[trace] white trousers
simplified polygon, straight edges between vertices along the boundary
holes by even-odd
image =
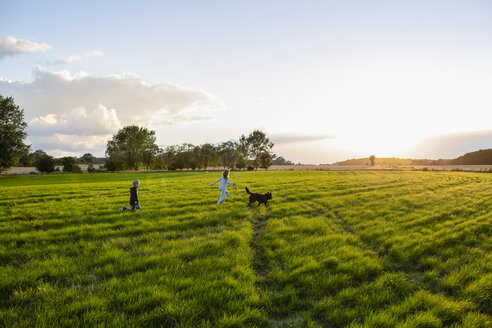
[[[225,188],[224,190],[221,190],[221,195],[217,203],[217,205],[224,201],[224,200],[229,194],[229,190],[228,192]]]

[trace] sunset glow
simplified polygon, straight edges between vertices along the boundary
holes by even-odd
[[[486,2],[412,1],[404,2],[370,1],[317,1],[306,4],[295,2],[262,2],[232,3],[219,1],[183,3],[145,1],[134,4],[107,1],[60,5],[56,0],[40,3],[0,1],[0,94],[13,97],[25,110],[30,144],[54,155],[80,155],[87,151],[103,157],[107,140],[122,126],[136,124],[156,130],[159,145],[213,143],[236,138],[255,129],[263,129],[276,143],[274,152],[295,162],[312,163],[330,163],[351,157],[382,156],[446,158],[492,145],[492,45],[490,41],[492,6]],[[467,138],[467,145],[447,142],[457,135]],[[296,140],[284,136],[301,136]]]

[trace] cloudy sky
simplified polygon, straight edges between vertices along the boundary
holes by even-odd
[[[11,96],[25,111],[29,143],[54,155],[80,155],[88,151],[102,157],[108,139],[122,126],[136,124],[156,130],[159,145],[212,143],[234,139],[255,129],[263,129],[275,143],[274,151],[290,160],[306,163],[330,163],[348,158],[371,155],[428,158],[452,158],[469,151],[492,147],[492,2],[483,0],[455,1],[351,1],[30,1],[0,1],[0,95]]]

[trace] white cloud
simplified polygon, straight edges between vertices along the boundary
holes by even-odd
[[[94,50],[94,51],[87,53],[83,53],[82,56],[87,57],[103,57],[104,55],[104,53],[103,52],[98,50]]]
[[[335,138],[335,136],[315,134],[310,134],[290,133],[275,133],[270,135],[270,139],[276,144],[289,144],[307,142],[311,142]]]
[[[39,43],[33,42],[28,40],[18,39],[12,36],[8,36],[4,37],[0,37],[0,59],[6,56],[12,56],[23,53],[28,53],[32,52],[39,51],[43,52],[51,48],[51,46],[45,43]]]
[[[83,58],[77,55],[74,55],[66,58],[62,58],[56,61],[54,64],[62,64],[74,62],[79,61]]]
[[[175,124],[188,121],[210,119],[223,109],[223,104],[212,95],[202,90],[184,87],[169,83],[149,84],[137,76],[128,74],[105,76],[91,76],[84,72],[74,75],[67,71],[55,72],[47,71],[40,68],[35,73],[35,78],[33,82],[29,83],[6,81],[0,81],[0,93],[14,97],[17,103],[25,109],[26,119],[31,119],[49,114],[63,114],[76,107],[95,108],[100,104],[115,109],[117,116],[123,125],[156,123],[156,118],[167,124]]]
[[[63,58],[61,58],[51,63],[47,63],[47,65],[54,65],[65,64],[80,61],[85,57],[103,57],[104,55],[105,54],[101,51],[95,50],[94,51],[81,54],[82,55],[73,55],[69,57]]]
[[[205,91],[176,85],[170,83],[150,84],[137,76],[128,74],[105,76],[92,76],[84,72],[75,75],[67,71],[54,72],[39,68],[35,73],[34,81],[27,83],[0,79],[0,94],[13,97],[18,105],[25,110],[25,115],[28,126],[27,132],[35,150],[39,148],[46,150],[90,152],[97,151],[97,155],[102,155],[107,141],[120,127],[133,124],[157,127],[214,119],[224,106],[216,97]]]
[[[109,136],[85,136],[58,134],[43,136],[30,136],[27,138],[27,142],[33,145],[32,149],[41,149],[52,155],[57,157],[62,156],[70,156],[81,155],[88,152],[98,156],[103,156],[105,151],[107,142],[111,137]]]
[[[96,108],[89,112],[83,107],[74,108],[70,112],[61,114],[49,114],[31,119],[28,125],[28,134],[32,136],[47,136],[55,134],[87,136],[104,136],[113,134],[122,126],[114,109],[108,109],[100,103]]]

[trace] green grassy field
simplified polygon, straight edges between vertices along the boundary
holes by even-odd
[[[492,327],[492,174],[450,172],[346,172],[232,172],[230,180],[238,184],[238,191],[232,191],[226,203],[217,207],[218,188],[208,186],[220,176],[220,172],[95,174],[7,177],[0,180],[0,323],[7,327],[101,326],[172,327]],[[143,209],[137,213],[119,213],[120,205],[128,205],[130,182],[140,178],[139,200]],[[273,191],[270,207],[248,208],[244,185],[256,192]]]

